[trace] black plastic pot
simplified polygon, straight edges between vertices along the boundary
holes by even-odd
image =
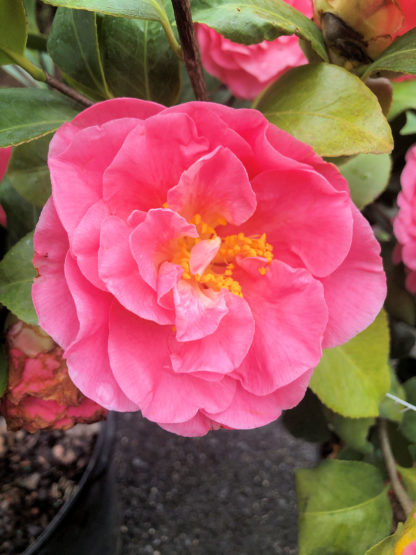
[[[115,555],[119,552],[119,529],[118,508],[116,495],[112,452],[115,434],[115,420],[113,415],[109,413],[107,420],[101,427],[91,458],[74,493],[65,503],[42,533],[23,555]]]

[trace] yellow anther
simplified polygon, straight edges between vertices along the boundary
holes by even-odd
[[[168,202],[166,202],[162,204],[162,207],[165,208],[169,208],[169,206]]]
[[[267,271],[266,267],[263,266],[258,268],[258,272],[262,275],[265,275]]]

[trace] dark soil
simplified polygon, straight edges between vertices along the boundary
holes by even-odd
[[[137,414],[118,414],[115,459],[121,514],[121,555],[221,555],[284,554],[297,555],[297,515],[294,475],[295,468],[315,465],[318,455],[316,446],[293,438],[283,427],[279,421],[257,430],[212,432],[203,438],[184,438],[166,432],[154,424],[143,419]]]
[[[79,425],[68,431],[43,431],[32,434],[23,431],[7,432],[4,420],[0,420],[0,555],[8,555],[21,554],[36,538],[52,519],[63,504],[71,495],[89,460],[99,428],[99,424],[87,425]]]

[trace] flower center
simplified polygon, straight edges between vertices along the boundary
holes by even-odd
[[[258,257],[266,259],[265,265],[260,267],[258,271],[262,275],[266,275],[267,267],[273,259],[273,246],[266,242],[266,234],[254,236],[247,236],[243,233],[233,234],[222,238],[218,236],[214,228],[219,225],[226,225],[226,221],[222,218],[218,219],[215,227],[213,227],[202,221],[200,214],[196,214],[191,221],[196,227],[199,234],[198,238],[183,237],[178,240],[178,249],[172,262],[181,265],[184,269],[182,279],[194,281],[207,288],[219,291],[223,288],[228,289],[231,293],[243,297],[240,283],[233,276],[236,258]],[[202,241],[212,243],[217,251],[208,265],[199,273],[192,272],[191,252],[194,247]]]

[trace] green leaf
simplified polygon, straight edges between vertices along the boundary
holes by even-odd
[[[36,0],[23,0],[24,8],[25,8],[28,30],[31,33],[39,33],[39,31],[36,19]]]
[[[308,441],[321,443],[330,439],[330,433],[323,411],[322,405],[316,396],[308,389],[302,401],[297,406],[290,410],[284,411],[282,417],[282,422],[289,431],[294,437],[306,439]]]
[[[403,435],[411,442],[416,443],[416,411],[412,410],[409,410],[403,413],[403,417],[400,426],[400,430]],[[403,384],[404,389],[406,394],[405,400],[411,404],[416,406],[416,377],[412,377]]]
[[[0,303],[4,305],[20,319],[29,324],[38,325],[37,315],[33,306],[31,294],[32,284],[36,274],[32,261],[33,257],[33,234],[31,233],[23,238],[15,245],[10,249],[0,263]]]
[[[412,467],[413,468],[408,468],[397,465],[397,468],[401,476],[406,490],[413,501],[416,501],[416,468]]]
[[[374,201],[385,189],[389,181],[392,166],[391,157],[387,154],[378,155],[374,154],[361,154],[346,161],[338,166],[341,173],[347,180],[350,188],[352,200],[357,207],[361,210],[367,205]]]
[[[381,417],[395,422],[400,422],[403,417],[403,407],[388,397],[384,397],[381,403],[379,408]],[[405,400],[406,396],[405,391],[402,385],[400,384],[392,367],[390,365],[390,375],[391,383],[389,393],[401,399]]]
[[[0,344],[0,399],[6,390],[8,385],[8,360],[6,352],[3,344]]]
[[[388,363],[389,345],[389,332],[387,322],[386,313],[382,310],[375,321],[366,329],[347,343],[338,347],[325,350],[319,364],[316,368],[309,386],[323,403],[333,411],[350,418],[364,418],[375,417],[379,415],[379,405],[390,386],[390,379]]]
[[[388,486],[384,487],[382,477],[375,467],[367,463],[351,461],[327,460],[314,469],[301,469],[297,471],[296,477],[299,511],[299,555],[359,555],[390,532],[392,524],[392,512],[388,497]]]
[[[17,54],[19,57],[24,55],[27,37],[27,24],[24,6],[22,0],[0,0],[0,65],[15,63],[15,60],[9,54]]]
[[[0,89],[0,147],[21,144],[43,136],[53,132],[64,123],[74,118],[81,109],[77,104],[67,99],[61,94],[46,90],[17,88],[19,89]]]
[[[48,52],[60,69],[74,81],[82,85],[84,93],[88,89],[92,97],[103,99],[112,97],[107,85],[102,65],[97,28],[96,13],[59,8],[55,16],[51,32],[48,39]]]
[[[3,207],[7,216],[7,242],[9,248],[23,237],[34,229],[38,220],[40,213],[40,208],[38,208],[21,197],[11,185],[6,177],[1,183],[0,192],[0,203]]]
[[[315,24],[301,13],[283,0],[194,0],[192,14],[195,22],[206,24],[232,41],[247,44],[259,43],[265,40],[272,40],[283,34],[289,35],[295,34],[309,43],[311,47],[319,56],[323,60],[327,61],[328,57],[322,34]]]
[[[9,166],[7,175],[10,182],[13,187],[24,199],[38,207],[43,207],[51,192],[51,186],[48,166],[47,165],[47,156],[50,139],[49,135],[38,140],[23,144],[14,148]]]
[[[401,539],[403,543],[399,551],[401,554],[404,545],[416,539],[416,522],[414,517],[414,513],[416,509],[415,505],[404,523],[399,523],[395,532],[374,546],[365,553],[365,555],[391,555],[396,552],[393,550]]]
[[[45,0],[46,3],[61,7],[91,11],[103,14],[154,21],[161,24],[165,32],[169,42],[174,52],[180,56],[180,48],[173,33],[169,18],[166,12],[165,7],[167,0]]]
[[[399,37],[371,64],[367,66],[362,76],[363,81],[372,74],[382,71],[388,71],[412,74],[416,74],[416,29],[413,29]]]
[[[151,21],[117,18],[106,16],[99,16],[98,22],[100,47],[101,49],[105,74],[110,88],[116,96],[131,96],[153,101],[168,105],[175,103],[178,97],[180,86],[180,62],[170,47],[162,28],[159,24]]]
[[[340,438],[344,441],[346,445],[359,452],[364,454],[368,454],[372,452],[373,448],[371,444],[367,439],[370,427],[374,425],[376,419],[372,418],[347,418],[328,410],[327,413],[327,417],[331,427]]]
[[[391,108],[389,114],[389,121],[393,120],[400,113],[409,109],[416,109],[416,80],[407,80],[409,81],[397,82],[392,82],[393,92],[393,100]]]
[[[306,65],[291,69],[268,87],[256,100],[253,106],[263,112],[270,121],[299,139],[311,145],[319,155],[332,157],[368,153],[389,153],[394,146],[390,128],[375,95],[358,78],[342,68],[334,65],[321,63],[314,65]]]
[[[411,135],[416,133],[416,115],[415,113],[411,111],[407,111],[406,114],[406,123],[402,129],[400,130],[400,134],[403,135]]]

